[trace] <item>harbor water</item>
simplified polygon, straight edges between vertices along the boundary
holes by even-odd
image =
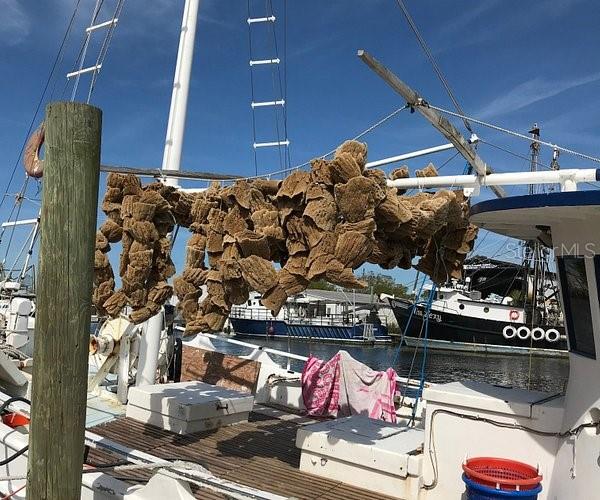
[[[443,383],[464,380],[483,381],[498,385],[556,393],[562,391],[568,378],[569,363],[567,358],[496,355],[483,355],[467,353],[445,352],[429,350],[425,364],[425,380],[434,383]],[[419,379],[423,360],[422,348],[417,350],[408,346],[363,346],[301,342],[297,341],[253,339],[251,343],[304,356],[314,355],[322,359],[329,359],[339,350],[346,350],[356,359],[375,369],[385,369],[392,366],[400,376],[410,376],[414,379]],[[250,350],[244,347],[217,340],[213,343],[223,352],[238,355],[248,354]],[[292,360],[290,368],[301,372],[303,362]],[[286,366],[287,358],[268,354],[279,364]]]

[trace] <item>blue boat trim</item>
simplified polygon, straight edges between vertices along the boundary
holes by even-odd
[[[248,336],[254,337],[285,338],[309,339],[342,342],[359,342],[370,343],[374,339],[364,339],[363,334],[363,324],[346,326],[336,325],[316,325],[291,323],[281,320],[262,320],[230,317],[234,332],[241,337]],[[374,325],[373,332],[375,342],[391,342],[393,338],[389,336],[387,327],[383,325]]]
[[[470,212],[471,216],[483,213],[516,209],[550,207],[587,206],[600,205],[600,190],[589,190],[585,191],[577,191],[553,193],[545,193],[529,195],[516,196],[486,200],[472,206]],[[598,179],[599,174],[597,169],[596,178]]]

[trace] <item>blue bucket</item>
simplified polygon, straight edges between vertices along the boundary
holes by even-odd
[[[462,478],[466,485],[467,491],[467,500],[493,500],[513,498],[517,498],[523,500],[537,500],[539,494],[542,490],[542,485],[540,484],[536,487],[532,489],[516,491],[517,490],[499,490],[482,485],[471,480],[463,473]]]

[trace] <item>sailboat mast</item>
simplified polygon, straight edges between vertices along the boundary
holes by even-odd
[[[163,171],[173,170],[178,171],[180,167],[184,135],[188,96],[191,76],[195,36],[200,0],[186,0],[184,8],[175,74],[162,166]],[[163,325],[163,314],[159,313],[148,320],[145,326],[145,331],[140,342],[138,365],[138,370],[136,381],[137,386],[151,385],[155,383],[160,349],[160,342]],[[167,184],[173,186],[179,186],[179,179],[167,178]]]
[[[546,319],[544,281],[545,283],[545,262],[547,258],[547,250],[537,241],[527,242],[527,251],[531,259],[531,264],[533,275],[533,282],[531,312],[533,313],[529,319],[532,325],[541,323]],[[532,136],[532,140],[530,144],[530,171],[535,173],[538,169],[540,149],[540,128],[536,122],[529,132]],[[536,194],[536,185],[531,184],[529,187],[529,195]]]
[[[167,131],[166,136],[162,166],[162,170],[180,170],[181,158],[185,128],[186,115],[193,57],[195,36],[200,0],[186,0],[183,15],[177,60],[176,65]],[[179,182],[175,179],[168,179],[167,184],[177,186]]]
[[[532,141],[530,145],[530,155],[531,159],[530,164],[530,171],[533,172],[537,171],[537,167],[539,158],[540,147],[540,143],[538,142],[540,138],[540,129],[536,122],[528,133],[532,134]],[[529,187],[529,194],[535,194],[535,190],[536,186],[532,183]]]

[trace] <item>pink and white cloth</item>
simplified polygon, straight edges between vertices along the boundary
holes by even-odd
[[[395,423],[396,417],[394,402],[394,396],[396,388],[396,373],[391,367],[384,371],[375,371],[351,357],[347,351],[340,351],[328,361],[324,361],[312,356],[307,360],[302,373],[302,394],[307,413],[311,416],[328,417],[346,416],[360,414],[373,418]]]

